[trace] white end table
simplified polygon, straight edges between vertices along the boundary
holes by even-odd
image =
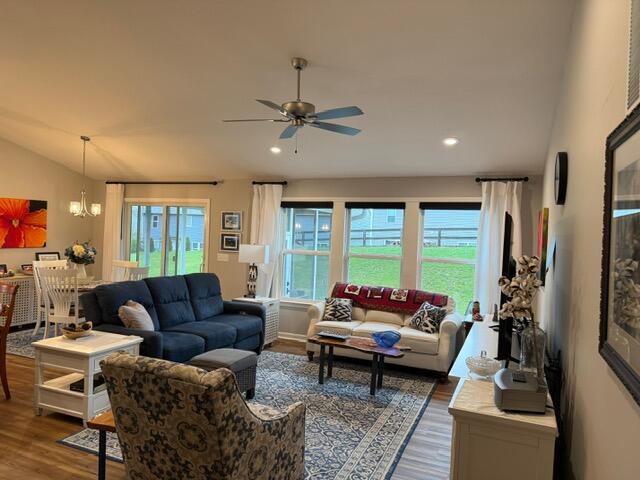
[[[122,351],[135,355],[139,354],[139,344],[144,340],[137,336],[129,336],[97,331],[93,331],[91,335],[74,340],[60,336],[37,341],[32,344],[35,348],[35,383],[34,406],[36,415],[41,415],[43,410],[57,412],[81,418],[85,422],[110,407],[106,389],[94,393],[93,384],[94,376],[101,371],[100,362],[110,354],[117,351]],[[84,378],[84,392],[72,391],[69,385]],[[44,368],[51,368],[56,377],[45,381]]]
[[[249,298],[247,297],[238,297],[233,299],[233,301],[244,302],[264,305],[266,309],[266,320],[264,341],[264,345],[268,345],[274,342],[278,338],[279,324],[279,300],[274,298],[262,297]]]

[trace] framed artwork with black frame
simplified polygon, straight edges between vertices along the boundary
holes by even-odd
[[[221,229],[224,231],[233,231],[238,232],[242,231],[242,211],[222,211],[221,214]]]
[[[241,234],[237,233],[222,233],[220,237],[220,251],[231,252],[238,252],[241,238]]]
[[[60,260],[60,253],[58,252],[35,252],[35,257],[37,261],[43,261]]]
[[[640,406],[640,194],[640,107],[637,107],[607,138],[605,156],[605,174],[602,263],[600,329],[599,352]]]

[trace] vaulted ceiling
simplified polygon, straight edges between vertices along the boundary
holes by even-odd
[[[489,173],[539,173],[542,169],[562,72],[572,8],[572,0],[384,0],[273,0],[219,1],[115,0],[111,1],[61,0],[2,0],[0,11],[0,136],[74,169],[81,170],[81,135],[90,135],[93,141],[87,151],[87,173],[97,179],[178,180],[245,178],[254,176],[298,178],[372,176],[462,175]],[[358,136],[348,137],[306,127],[300,132],[296,156],[294,140],[278,140],[282,123],[224,124],[223,118],[270,118],[272,113],[253,99],[262,98],[281,103],[295,98],[295,75],[289,63],[292,56],[306,56],[310,66],[303,72],[302,97],[320,110],[358,104],[366,115],[337,121],[364,130]],[[460,138],[460,144],[449,149],[440,142],[449,135]],[[269,152],[274,144],[283,148],[278,156]]]

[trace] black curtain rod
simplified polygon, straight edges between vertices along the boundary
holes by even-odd
[[[530,177],[526,176],[524,177],[496,177],[492,178],[488,177],[477,177],[476,176],[475,181],[479,183],[481,182],[500,181],[517,181],[528,182]]]
[[[281,185],[285,186],[289,183],[286,181],[253,181],[252,184],[255,185],[268,185],[266,184]]]
[[[187,181],[183,182],[177,181],[179,182],[147,181],[106,181],[105,184],[122,184],[126,185],[130,184],[151,185],[212,185],[216,185],[220,182],[217,181],[201,182],[194,181],[194,182]]]

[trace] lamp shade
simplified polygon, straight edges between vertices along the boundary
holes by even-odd
[[[260,245],[240,244],[239,249],[238,261],[241,263],[260,264],[265,264],[269,263],[269,245]]]

